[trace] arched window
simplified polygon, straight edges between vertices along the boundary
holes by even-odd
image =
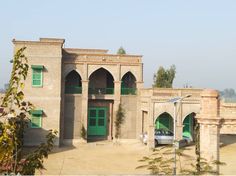
[[[65,93],[68,94],[80,94],[82,93],[82,89],[81,76],[74,70],[72,71],[66,76],[65,81]]]
[[[89,78],[89,94],[114,94],[114,79],[110,72],[103,68],[100,68],[91,74]]]
[[[173,119],[171,115],[169,113],[165,112],[161,114],[161,116],[160,114],[156,120],[155,124],[155,128],[158,129],[165,129],[169,130],[173,132]]]
[[[136,79],[132,73],[131,72],[127,72],[122,78],[121,89],[121,94],[124,95],[129,95],[127,94],[135,95],[136,93]]]

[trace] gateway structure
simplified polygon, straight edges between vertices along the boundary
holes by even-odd
[[[70,143],[72,144],[81,139],[81,129],[85,128],[87,132],[87,140],[111,140],[114,138],[115,124],[115,117],[119,104],[122,104],[125,111],[125,122],[122,126],[121,133],[121,139],[137,139],[141,133],[146,132],[150,133],[155,128],[166,128],[173,131],[173,104],[165,102],[169,99],[176,96],[184,96],[191,93],[191,98],[185,100],[178,106],[177,123],[177,137],[180,139],[184,135],[193,137],[194,115],[200,111],[200,89],[143,89],[143,69],[142,56],[138,55],[125,55],[107,54],[108,50],[90,49],[64,48],[65,39],[40,38],[40,41],[21,41],[13,40],[15,52],[22,47],[26,47],[25,54],[28,57],[30,69],[25,86],[25,97],[34,104],[37,108],[32,114],[30,127],[26,133],[25,140],[25,145],[36,145],[43,141],[47,130],[51,129],[55,129],[59,131],[58,138],[55,145]]]

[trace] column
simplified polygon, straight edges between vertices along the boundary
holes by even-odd
[[[215,160],[219,160],[219,146],[220,126],[221,120],[219,116],[219,102],[218,98],[219,94],[216,90],[206,89],[201,94],[201,108],[200,113],[197,117],[197,119],[200,125],[200,149],[201,157],[207,159],[209,163],[210,162]],[[219,172],[219,166],[214,166],[213,164],[214,169]]]
[[[153,102],[151,101],[149,108],[150,108],[149,110],[150,114],[149,112],[148,123],[149,123],[148,127],[149,125],[148,132],[148,148],[151,149],[155,148],[154,135],[155,126],[154,125],[154,119],[153,121],[154,115],[154,109],[155,107]]]
[[[87,132],[87,125],[88,113],[87,115],[88,111],[88,85],[89,81],[87,80],[82,80],[82,123],[84,126],[84,127],[86,130]]]
[[[114,81],[114,97],[113,112],[113,132],[112,136],[114,140],[115,136],[115,125],[116,113],[118,109],[119,105],[121,102],[121,97],[120,99],[121,95],[121,81]]]
[[[138,82],[137,80],[136,84],[137,92],[137,108],[136,123],[136,138],[139,139],[140,135],[140,134],[142,131],[142,117],[141,104],[141,100],[140,89],[144,88],[143,87],[143,82]]]

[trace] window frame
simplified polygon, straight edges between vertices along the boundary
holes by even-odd
[[[43,111],[41,110],[32,110],[30,114],[31,114],[30,123],[30,127],[33,129],[38,129],[42,128],[42,117]],[[32,118],[39,118],[39,124],[36,125],[38,126],[33,126],[32,123],[33,125],[32,121]]]
[[[32,87],[43,87],[43,68],[45,68],[41,65],[31,65],[32,71]],[[37,71],[36,70],[41,72],[37,74],[40,74],[40,79],[34,79],[34,71]],[[40,80],[40,84],[39,85],[35,85],[34,82],[34,80]]]

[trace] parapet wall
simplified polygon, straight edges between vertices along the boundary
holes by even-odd
[[[192,101],[195,100],[200,101],[200,94],[202,91],[202,89],[188,89],[190,88],[181,89],[163,88],[151,88],[147,89],[142,89],[140,93],[141,97],[141,98],[145,98],[150,97],[153,99],[157,99],[161,101],[168,100],[174,97],[183,97],[189,95],[191,95],[190,99],[189,97],[188,99]]]
[[[220,103],[220,108],[219,110],[220,116],[222,120],[222,124],[220,129],[220,133],[223,134],[236,134],[236,103],[226,103],[222,101]]]

